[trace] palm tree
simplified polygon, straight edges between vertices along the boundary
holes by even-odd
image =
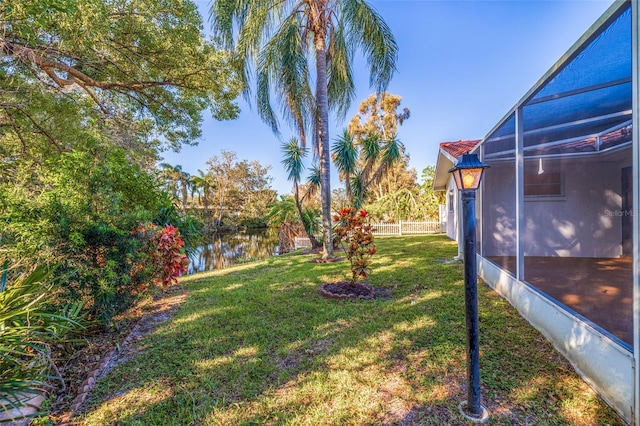
[[[183,213],[186,213],[187,202],[188,198],[190,183],[190,174],[182,170],[182,166],[180,165],[173,166],[167,163],[162,163],[159,165],[161,169],[160,175],[165,181],[165,187],[175,198],[181,202]]]
[[[330,199],[329,112],[334,111],[341,116],[345,115],[355,94],[351,65],[357,47],[361,48],[367,60],[371,84],[378,91],[384,91],[396,69],[397,45],[389,28],[373,8],[364,0],[300,0],[296,2],[276,0],[214,0],[211,7],[211,18],[214,31],[229,48],[235,47],[239,56],[240,69],[246,88],[245,95],[249,95],[249,75],[253,64],[256,74],[256,101],[258,114],[278,134],[278,123],[271,99],[272,93],[276,97],[285,120],[298,132],[302,145],[306,146],[307,129],[312,129],[314,153],[318,156],[321,175],[321,190],[324,250],[323,258],[333,258]],[[312,79],[309,69],[316,70]],[[315,80],[315,91],[310,87]]]
[[[353,205],[358,209],[371,195],[372,187],[393,176],[395,169],[403,169],[408,158],[404,152],[404,147],[396,135],[398,126],[402,125],[410,116],[410,109],[404,108],[402,112],[396,112],[401,103],[402,97],[386,92],[372,94],[360,103],[357,114],[350,121],[347,129],[343,130],[343,135],[335,141],[332,147],[332,157],[339,170],[340,179],[345,182],[345,187],[347,195]],[[383,197],[384,193],[380,193],[377,198]]]
[[[209,218],[209,203],[212,189],[214,185],[213,177],[211,174],[203,172],[202,170],[198,169],[198,175],[191,176],[191,183],[194,191],[198,192],[202,196],[202,200],[204,211],[205,218],[208,220]]]
[[[288,176],[288,180],[293,181],[294,187],[294,199],[297,211],[301,222],[313,248],[317,248],[321,246],[320,242],[315,238],[314,231],[315,218],[312,211],[308,209],[303,210],[302,204],[307,196],[312,195],[314,189],[318,186],[310,179],[306,188],[304,195],[300,198],[300,181],[303,168],[304,170],[303,159],[307,153],[307,149],[301,146],[296,138],[291,138],[288,143],[283,143],[281,147],[285,155],[282,161]]]
[[[369,195],[369,188],[379,182],[389,168],[402,158],[404,151],[403,145],[394,134],[387,140],[372,132],[358,144],[348,131],[344,130],[342,136],[335,141],[332,150],[333,159],[340,174],[340,178],[345,181],[345,187],[347,195],[355,209],[360,209]]]

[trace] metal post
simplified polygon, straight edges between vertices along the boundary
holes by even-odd
[[[481,404],[480,384],[479,347],[479,325],[477,291],[477,278],[476,249],[475,245],[476,237],[475,190],[462,190],[461,194],[464,234],[464,268],[465,302],[467,334],[467,362],[468,396],[466,403],[466,414],[475,419],[483,419],[487,414],[486,410]]]

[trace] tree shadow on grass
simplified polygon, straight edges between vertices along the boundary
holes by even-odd
[[[373,267],[372,284],[389,290],[393,297],[385,300],[330,300],[319,297],[316,290],[324,279],[346,273],[344,264],[310,265],[304,257],[276,259],[184,280],[192,294],[172,321],[164,324],[140,343],[139,354],[110,372],[93,393],[83,420],[85,424],[323,424],[342,425],[465,424],[456,407],[465,394],[465,342],[462,273],[461,264],[437,264],[434,259],[454,256],[456,247],[441,237],[407,237],[379,241],[380,254]],[[483,285],[480,290],[481,338],[481,377],[486,405],[496,414],[491,424],[616,424],[615,414],[601,403],[589,403],[586,408],[567,407],[565,402],[589,390],[568,365],[535,330],[520,318],[511,306]]]

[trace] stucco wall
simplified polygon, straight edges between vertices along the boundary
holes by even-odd
[[[525,198],[524,214],[525,220],[523,233],[525,256],[597,257],[619,257],[621,253],[621,218],[611,213],[621,211],[621,170],[619,164],[610,161],[606,162],[580,161],[569,164],[567,159],[560,163],[549,162],[545,169],[562,172],[564,196],[547,200],[533,200]]]
[[[545,172],[560,171],[562,175],[563,195],[558,197],[525,198],[523,239],[525,256],[598,257],[619,257],[622,251],[621,216],[616,213],[621,211],[621,170],[627,161],[618,156],[604,161],[592,155],[586,160],[578,160],[574,157],[557,160],[545,160]],[[516,252],[516,234],[515,175],[513,162],[493,165],[485,177],[485,192],[483,200],[483,256],[514,256]],[[529,173],[536,164],[525,164],[525,173]]]

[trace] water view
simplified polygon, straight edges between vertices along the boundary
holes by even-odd
[[[190,257],[189,274],[193,273],[226,268],[234,265],[267,258],[276,255],[278,251],[278,231],[277,228],[253,229],[231,233],[213,234],[206,243],[196,249],[194,254]]]

